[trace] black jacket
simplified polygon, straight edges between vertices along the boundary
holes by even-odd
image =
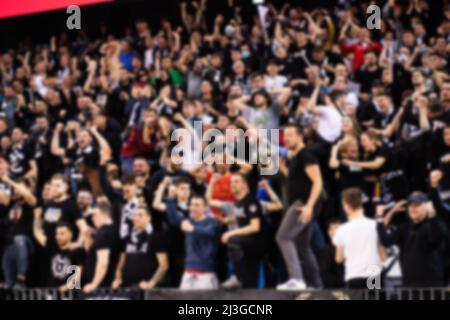
[[[386,226],[382,223],[378,223],[377,228],[381,243],[386,246],[397,245],[400,247],[400,260],[403,277],[403,286],[413,287],[414,286],[440,286],[444,285],[444,265],[446,238],[446,227],[438,217],[424,219],[419,223],[408,222],[398,226]]]

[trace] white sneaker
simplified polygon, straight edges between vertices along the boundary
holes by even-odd
[[[227,289],[241,288],[241,284],[239,280],[236,275],[233,275],[230,277],[225,281],[221,284],[221,287]]]
[[[293,279],[289,279],[288,281],[282,284],[280,284],[275,288],[278,290],[289,290],[294,291],[301,290],[305,290],[307,286],[303,280]]]

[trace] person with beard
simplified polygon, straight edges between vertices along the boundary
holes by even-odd
[[[6,219],[6,226],[3,235],[5,239],[6,248],[2,258],[2,263],[3,271],[7,288],[24,288],[26,285],[26,278],[28,270],[29,262],[34,247],[32,239],[33,207],[38,203],[33,193],[27,185],[21,178],[14,181],[6,175],[1,177],[2,182],[11,187],[13,191],[9,208],[9,213]]]
[[[168,250],[165,239],[161,234],[155,231],[151,223],[151,218],[146,206],[141,205],[136,210],[133,220],[133,231],[123,242],[124,245],[120,257],[115,274],[115,278],[112,285],[113,288],[123,287],[138,286],[142,289],[153,289],[163,280],[169,267]]]
[[[50,200],[43,205],[42,209],[35,210],[35,218],[38,224],[42,222],[45,236],[48,240],[47,245],[54,241],[56,225],[60,222],[68,222],[73,230],[76,226],[79,231],[73,234],[78,237],[76,244],[81,245],[83,237],[83,232],[88,229],[86,222],[82,217],[76,203],[70,198],[69,189],[69,185],[64,175],[56,174],[52,177],[51,182]]]
[[[363,94],[369,94],[371,90],[372,83],[376,80],[381,78],[381,70],[378,65],[378,59],[376,54],[372,51],[364,52],[364,62],[359,69],[355,74],[355,81],[362,84],[360,91]]]
[[[87,294],[94,292],[97,288],[104,287],[110,287],[113,281],[116,268],[120,253],[120,240],[115,227],[113,225],[111,207],[106,204],[100,204],[92,210],[92,220],[96,230],[93,236],[91,243],[87,244],[87,255],[86,255],[84,279],[86,283],[83,288],[83,292]]]
[[[85,220],[88,226],[92,228],[93,228],[93,226],[91,214],[91,209],[94,203],[94,199],[93,195],[91,191],[87,189],[80,189],[77,194],[76,199],[76,203],[81,215]]]
[[[82,268],[85,254],[83,248],[72,248],[71,243],[72,243],[73,235],[71,225],[65,222],[59,222],[56,227],[55,237],[55,241],[52,241],[48,248],[49,263],[46,270],[45,286],[52,288],[56,287],[61,292],[65,292],[76,287],[81,282]],[[47,247],[47,238],[41,225],[35,222],[33,225],[34,236],[37,242],[43,247]],[[69,278],[74,282],[68,283]],[[70,272],[76,272],[73,274]]]
[[[289,161],[289,167],[281,170],[288,179],[287,183],[288,191],[288,201],[289,207],[285,214],[277,233],[276,240],[281,251],[290,277],[288,281],[277,286],[277,290],[297,290],[306,288],[305,278],[303,274],[302,267],[308,273],[307,277],[311,280],[311,286],[318,288],[322,287],[322,281],[320,277],[320,271],[314,254],[311,247],[312,223],[320,211],[321,194],[323,183],[318,160],[312,151],[305,146],[301,129],[295,125],[288,125],[284,130],[284,142],[291,154]],[[303,261],[301,266],[299,258],[299,253]],[[298,240],[296,244],[294,238]]]

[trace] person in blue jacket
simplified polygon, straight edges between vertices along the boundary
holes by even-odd
[[[216,256],[219,244],[220,224],[218,220],[210,216],[206,215],[207,208],[206,201],[202,196],[194,195],[191,199],[189,209],[189,218],[186,218],[177,211],[176,201],[173,193],[169,190],[167,205],[168,220],[172,225],[177,226],[185,233],[185,267],[180,286],[181,290],[201,290],[216,289],[219,287],[218,280],[216,273]]]

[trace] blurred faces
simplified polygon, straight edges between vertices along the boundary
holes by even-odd
[[[361,136],[361,144],[365,151],[372,151],[376,149],[376,141],[366,133],[363,133]]]
[[[137,192],[137,187],[135,183],[125,183],[123,186],[123,193],[125,198],[129,200],[136,196]]]
[[[147,176],[150,172],[150,166],[146,160],[142,158],[138,158],[134,160],[133,165],[133,175],[138,176]]]
[[[88,208],[92,205],[93,201],[93,199],[92,195],[89,191],[85,190],[82,190],[78,192],[77,198],[76,200],[78,208],[82,211],[86,210]]]
[[[443,139],[446,145],[449,146],[450,146],[450,127],[445,127],[443,133]]]
[[[56,228],[55,238],[57,243],[60,248],[64,248],[68,246],[70,243],[72,239],[72,233],[70,229],[66,226],[60,226]]]
[[[136,229],[140,231],[145,230],[150,223],[150,216],[146,209],[142,207],[138,207],[134,212],[133,219],[133,224]]]
[[[190,195],[190,183],[183,183],[185,182],[177,184],[176,192],[178,200],[182,202],[186,202],[188,199]]]
[[[51,181],[51,198],[54,199],[59,199],[63,197],[67,194],[68,190],[68,185],[66,181],[61,178],[53,178]]]
[[[83,149],[90,145],[92,142],[92,138],[90,134],[87,130],[80,130],[77,134],[77,142],[80,148]]]
[[[450,83],[447,82],[443,84],[441,89],[440,96],[441,101],[445,102],[449,102],[450,100]]]
[[[247,183],[241,175],[234,174],[231,179],[231,183],[230,185],[232,194],[236,196],[246,192],[247,190],[248,192],[248,187]]]
[[[425,81],[425,77],[423,75],[420,71],[414,71],[412,75],[412,83],[414,86],[418,86],[423,85]]]
[[[408,206],[408,214],[411,220],[415,223],[417,223],[421,221],[426,217],[427,211],[426,205],[423,202],[422,204],[411,202]]]
[[[191,200],[189,209],[191,218],[195,220],[200,220],[204,218],[206,206],[205,208],[205,200],[201,198],[195,197],[191,199]]]
[[[24,134],[21,129],[17,128],[15,128],[12,132],[11,139],[13,144],[18,144],[22,143],[25,138]]]
[[[303,141],[302,137],[299,133],[296,128],[292,127],[287,127],[284,131],[284,142],[287,149],[291,150],[291,151],[296,149],[299,145],[303,143]]]

